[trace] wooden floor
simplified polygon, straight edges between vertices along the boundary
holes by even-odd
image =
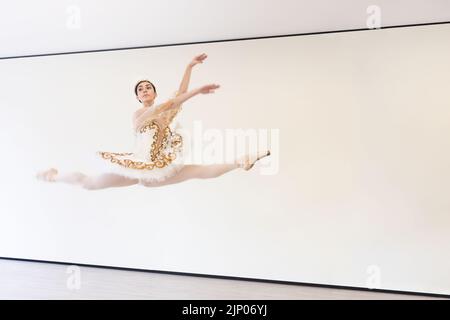
[[[79,267],[57,264],[0,259],[0,299],[168,299],[172,300],[185,299],[223,299],[227,300],[238,299],[266,299],[270,300],[285,299],[294,300],[314,299],[438,299],[433,297],[423,296],[328,288],[298,285],[278,284],[251,281],[229,280],[205,277],[175,275],[147,272],[119,270],[106,268],[84,267]]]

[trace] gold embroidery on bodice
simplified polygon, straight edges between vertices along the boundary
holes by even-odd
[[[142,134],[153,129],[154,131],[149,157],[152,160],[148,162],[138,161],[121,157],[134,155],[131,153],[99,152],[99,153],[102,158],[125,167],[133,169],[146,170],[151,170],[155,168],[163,168],[169,165],[176,159],[178,151],[182,148],[183,142],[182,136],[180,134],[172,132],[169,126],[175,116],[180,111],[180,105],[172,110],[163,111],[162,117],[154,118],[153,117],[142,125],[137,134]],[[172,148],[172,152],[165,152],[169,142]],[[173,102],[170,101],[162,106],[173,106]]]

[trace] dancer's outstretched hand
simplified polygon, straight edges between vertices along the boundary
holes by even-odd
[[[205,85],[199,88],[199,91],[201,94],[205,94],[214,93],[214,90],[219,88],[220,86],[221,85],[213,84],[207,84],[209,85]]]
[[[203,62],[207,57],[208,56],[204,53],[199,55],[198,55],[195,57],[193,59],[190,63],[189,65],[192,67],[199,63],[203,63]]]

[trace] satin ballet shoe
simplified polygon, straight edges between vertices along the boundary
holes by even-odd
[[[57,169],[53,168],[50,168],[50,169],[40,172],[36,175],[36,177],[37,179],[49,182],[55,182],[56,180],[56,176],[58,173]]]
[[[270,150],[267,150],[264,154],[260,155],[255,159],[252,161],[250,161],[250,157],[247,155],[245,158],[245,160],[241,167],[245,170],[247,171],[251,169],[255,164],[257,161],[265,157],[270,155]]]

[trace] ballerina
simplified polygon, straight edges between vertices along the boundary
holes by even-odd
[[[203,53],[193,58],[186,68],[183,78],[176,95],[172,98],[161,104],[154,106],[154,102],[157,95],[156,89],[152,82],[146,79],[139,81],[134,88],[135,95],[141,106],[133,115],[133,125],[136,140],[134,152],[123,153],[104,151],[98,151],[97,156],[108,168],[108,172],[95,175],[89,175],[79,172],[60,173],[55,167],[40,172],[35,176],[40,180],[51,182],[59,182],[77,185],[89,190],[95,190],[116,187],[132,186],[137,184],[147,187],[156,187],[178,183],[191,179],[206,179],[215,178],[233,170],[240,168],[246,171],[250,170],[258,160],[270,155],[269,150],[237,159],[232,163],[203,165],[193,164],[183,164],[183,136],[178,132],[170,127],[173,120],[180,110],[184,102],[198,94],[207,94],[214,93],[220,86],[216,84],[209,84],[193,90],[188,91],[191,72],[194,66],[204,61],[208,56]]]

